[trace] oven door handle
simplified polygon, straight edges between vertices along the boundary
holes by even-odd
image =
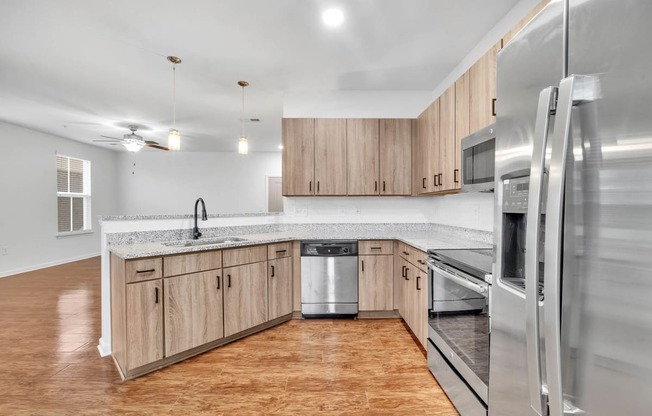
[[[459,285],[471,290],[477,293],[482,295],[486,295],[488,291],[488,285],[485,284],[475,283],[469,280],[451,273],[434,262],[428,258],[427,262],[428,266],[435,272]]]

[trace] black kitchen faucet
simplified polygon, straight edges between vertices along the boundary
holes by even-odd
[[[199,230],[197,223],[197,216],[198,218],[197,211],[198,205],[201,201],[202,209],[202,220],[205,221],[208,219],[204,201],[201,197],[196,200],[194,210],[194,216],[193,239],[197,239],[202,236],[202,234]]]

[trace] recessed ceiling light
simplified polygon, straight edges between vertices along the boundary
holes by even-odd
[[[333,8],[326,10],[322,13],[322,19],[324,23],[328,26],[335,27],[340,25],[343,23],[344,17],[343,13],[340,9]]]
[[[282,150],[283,149],[283,145],[281,144],[282,145],[278,145],[278,149]]]

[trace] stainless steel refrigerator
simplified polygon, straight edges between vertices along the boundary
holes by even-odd
[[[652,0],[554,0],[498,54],[496,147],[495,228],[496,253],[492,299],[489,394],[489,416],[508,416],[580,414],[602,416],[652,414],[652,23]]]

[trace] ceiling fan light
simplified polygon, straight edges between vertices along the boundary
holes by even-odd
[[[168,143],[168,148],[173,151],[179,151],[180,149],[180,135],[178,130],[173,128],[169,128]]]
[[[143,146],[139,144],[134,142],[127,142],[122,145],[130,152],[138,152],[142,147]]]
[[[248,142],[246,137],[241,137],[239,138],[238,147],[238,153],[244,155],[248,154]]]

